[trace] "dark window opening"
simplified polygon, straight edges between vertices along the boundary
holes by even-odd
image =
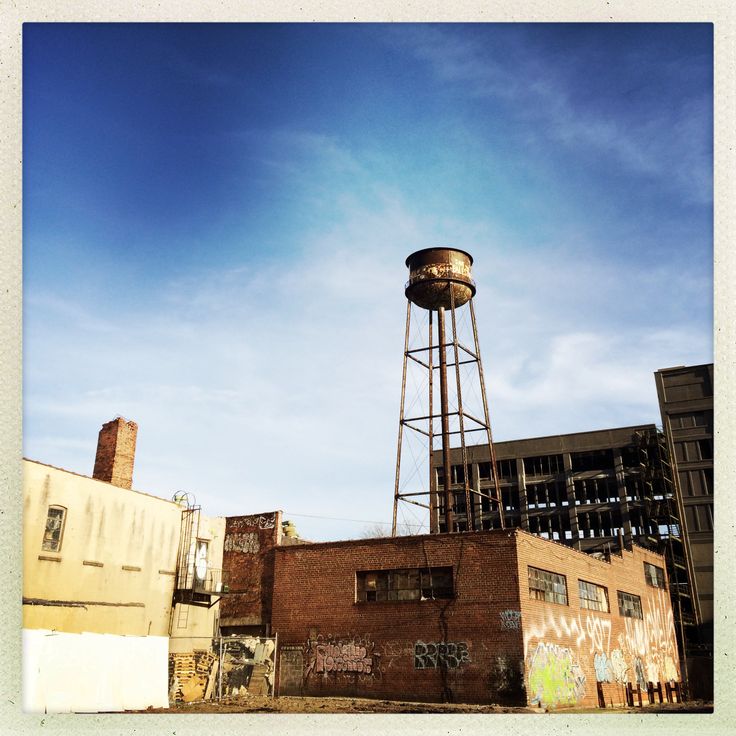
[[[618,599],[619,613],[621,616],[641,619],[643,618],[640,597],[635,595],[619,591],[618,592]]]
[[[664,589],[666,587],[665,582],[665,577],[663,568],[654,565],[649,563],[644,563],[645,578],[648,585],[655,587]]]
[[[604,449],[584,452],[571,453],[572,471],[578,472],[613,469],[613,449]]]
[[[42,550],[47,551],[56,552],[60,551],[62,542],[66,511],[65,507],[55,506],[50,506],[48,509],[46,522],[42,545]]]
[[[358,602],[370,602],[441,599],[448,599],[454,596],[452,567],[435,567],[433,568],[415,568],[375,571],[360,571],[356,573],[356,590]]]
[[[546,455],[544,456],[528,457],[523,459],[524,470],[526,475],[551,475],[564,472],[563,455]]]

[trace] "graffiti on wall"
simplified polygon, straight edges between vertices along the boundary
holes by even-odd
[[[242,532],[238,533],[233,533],[226,536],[224,544],[224,550],[228,552],[241,552],[255,554],[259,552],[260,546],[259,538],[257,532]]]
[[[309,640],[307,644],[307,665],[305,676],[312,674],[325,676],[335,674],[368,675],[372,676],[376,674],[374,647],[374,643],[360,638],[355,638],[347,640],[320,637],[314,640]]]
[[[509,610],[500,611],[501,629],[512,630],[519,630],[521,622],[521,612],[517,610]]]
[[[468,647],[466,642],[430,642],[416,641],[414,648],[414,669],[428,669],[445,667],[449,669],[456,669],[471,661]]]
[[[585,676],[571,649],[550,643],[539,643],[530,658],[529,675],[529,685],[530,703],[540,705],[573,705],[585,695]]]
[[[626,683],[628,680],[628,672],[629,668],[622,652],[621,649],[614,649],[611,653],[610,662],[610,666],[614,681],[620,684]]]
[[[572,643],[571,649],[580,665],[586,667],[589,673],[594,672],[597,682],[623,684],[630,682],[646,687],[647,682],[674,681],[679,680],[673,616],[665,590],[653,590],[642,601],[642,619],[627,617],[623,619],[623,632],[618,635],[617,642],[612,642],[612,625],[610,619],[592,612],[574,615],[556,614],[549,610],[544,620],[527,628],[524,633],[524,651],[529,671],[534,659],[539,659],[539,644]],[[544,700],[546,689],[541,689],[542,702],[551,702]],[[532,688],[530,678],[530,691],[537,692],[540,688]],[[567,702],[562,699],[555,702]]]
[[[238,522],[243,526],[252,526],[261,529],[271,529],[275,527],[276,517],[276,512],[265,514],[258,514],[239,517]]]

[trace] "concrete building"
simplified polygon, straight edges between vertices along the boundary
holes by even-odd
[[[693,597],[694,615],[697,627],[686,642],[686,655],[690,662],[691,680],[698,685],[698,694],[707,698],[713,691],[713,603],[714,540],[713,525],[714,501],[714,484],[713,363],[695,366],[667,368],[655,372],[655,378],[663,425],[672,465],[672,475],[684,531],[685,551]]]
[[[218,628],[218,605],[225,519],[204,517],[199,510],[131,489],[137,425],[118,418],[101,429],[93,478],[30,460],[23,460],[24,513],[23,630],[24,710],[32,712],[123,710],[167,705],[177,660],[191,661],[196,650],[209,648]],[[190,687],[195,695],[200,684],[179,678],[172,690]]]
[[[557,707],[624,704],[638,693],[659,692],[668,697],[680,679],[674,621],[662,556],[636,545],[598,558],[515,529],[403,537],[276,547],[272,623],[279,638],[279,690],[281,694],[325,695]]]

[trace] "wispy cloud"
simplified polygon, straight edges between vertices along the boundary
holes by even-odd
[[[208,499],[208,510],[221,514],[277,506],[296,513],[381,520],[390,516],[405,307],[403,258],[412,250],[433,242],[434,222],[393,195],[383,209],[365,209],[356,204],[329,230],[309,233],[300,244],[301,255],[274,265],[217,270],[170,283],[163,291],[158,312],[151,316],[126,305],[105,331],[84,310],[54,301],[36,302],[27,340],[29,353],[45,352],[65,396],[40,378],[29,381],[26,401],[33,456],[83,471],[91,463],[95,427],[118,412],[141,423],[136,482],[142,489],[164,494],[182,487]],[[472,241],[485,228],[479,223],[454,224],[456,238],[476,256],[480,289],[478,319],[498,440],[657,420],[656,399],[651,373],[661,366],[707,359],[708,338],[691,329],[668,329],[655,319],[625,330],[618,319],[594,328],[584,303],[596,293],[591,276],[601,264],[566,262],[557,251],[531,257],[524,252],[496,254],[492,243]],[[89,437],[74,436],[72,446],[62,447],[36,428],[42,417],[70,417],[83,418]],[[308,536],[345,536],[341,524],[304,518],[299,525]],[[632,292],[629,307],[646,309],[647,299]],[[556,284],[552,291],[538,288],[542,273]],[[620,276],[610,263],[604,265],[612,282]],[[65,332],[54,331],[54,322],[63,314]],[[120,366],[110,378],[110,357]]]
[[[455,30],[433,26],[417,26],[410,29],[397,29],[391,36],[393,43],[411,51],[418,59],[426,63],[438,80],[458,96],[481,97],[502,102],[527,125],[532,136],[561,144],[571,149],[585,148],[610,156],[628,172],[654,177],[667,188],[674,186],[690,201],[707,204],[712,202],[712,112],[710,96],[706,94],[655,110],[649,105],[636,110],[625,97],[619,101],[620,113],[613,119],[573,101],[570,77],[563,75],[557,65],[547,63],[535,53],[535,46],[518,34],[493,42],[483,43],[475,36],[470,37]]]

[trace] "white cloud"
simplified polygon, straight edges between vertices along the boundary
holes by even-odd
[[[352,202],[344,213],[344,222],[325,232],[306,233],[298,257],[272,264],[210,272],[173,282],[163,291],[158,313],[145,315],[126,303],[112,322],[98,320],[79,307],[47,299],[33,300],[27,322],[26,453],[34,458],[82,472],[91,470],[97,428],[118,412],[140,424],[135,484],[143,490],[166,496],[180,489],[192,491],[210,513],[237,514],[279,507],[291,513],[390,521],[405,312],[403,261],[410,251],[436,242],[437,220],[413,209],[393,192],[381,209],[367,210]],[[708,360],[710,338],[693,325],[667,325],[667,317],[646,312],[653,300],[635,287],[638,279],[652,279],[613,262],[569,260],[563,247],[542,252],[499,251],[478,236],[493,231],[489,224],[453,222],[454,242],[475,254],[478,285],[478,326],[491,400],[496,440],[658,420],[652,371],[667,365]],[[296,517],[305,536],[338,538],[360,533],[360,525]],[[687,290],[687,276],[662,271],[656,278]],[[617,304],[616,283],[634,283],[627,305]],[[60,445],[50,427],[69,433],[68,442]],[[640,320],[625,316],[639,310]]]

